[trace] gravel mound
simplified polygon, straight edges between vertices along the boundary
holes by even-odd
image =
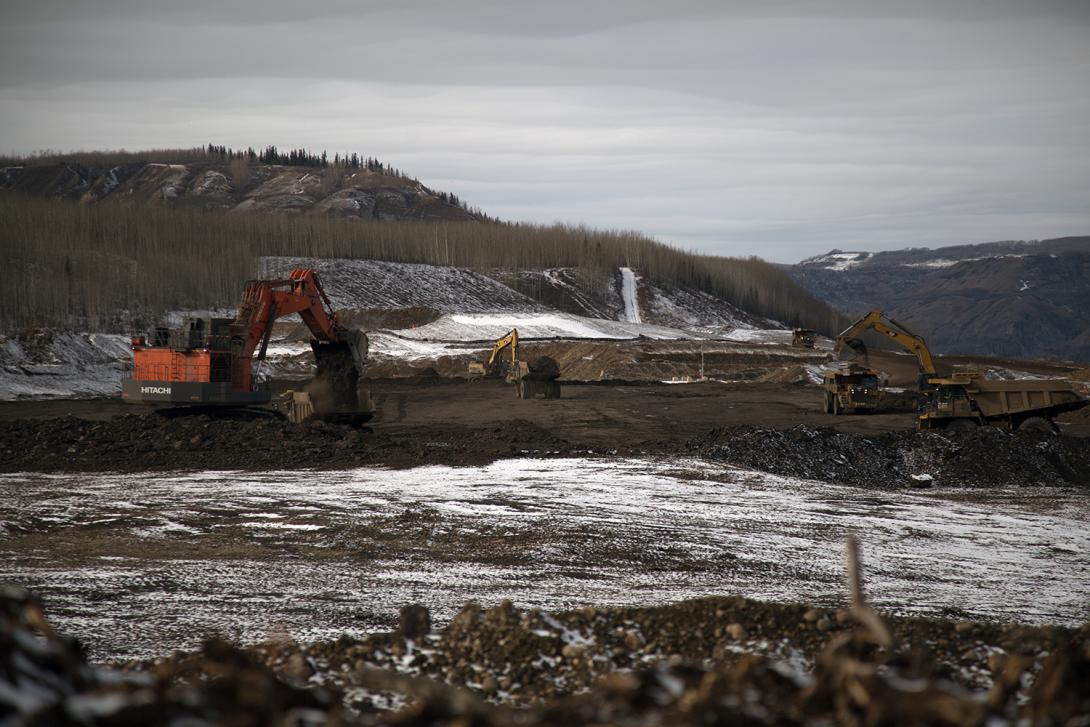
[[[926,432],[890,432],[868,436],[800,425],[786,430],[756,428],[718,429],[689,444],[690,449],[704,456],[737,466],[789,476],[869,487],[940,486],[971,487],[1090,485],[1090,444],[1089,440],[1030,433],[1013,433],[986,426],[976,431],[952,433]]]

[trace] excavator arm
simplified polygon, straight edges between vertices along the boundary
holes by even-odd
[[[244,327],[242,356],[249,358],[261,343],[265,349],[274,320],[293,314],[298,313],[317,341],[338,341],[344,329],[340,326],[315,272],[309,269],[295,269],[288,279],[250,281],[243,294],[234,323]]]
[[[354,406],[357,399],[356,385],[366,360],[368,344],[366,336],[360,331],[347,329],[341,326],[315,271],[310,269],[294,269],[288,279],[251,281],[246,286],[234,324],[242,330],[242,349],[236,361],[242,370],[236,373],[249,384],[251,358],[260,344],[259,360],[264,359],[273,324],[279,318],[298,313],[314,337],[311,343],[316,360],[317,380],[327,383],[332,398],[341,408]]]
[[[512,329],[508,334],[496,340],[493,346],[485,365],[486,370],[491,371],[498,362],[502,353],[506,349],[510,349],[510,355],[512,370],[517,368],[519,358],[518,354],[519,336],[517,329]]]
[[[837,337],[835,351],[838,357],[846,347],[855,349],[861,346],[861,335],[870,330],[874,330],[884,335],[911,352],[917,357],[923,378],[936,375],[936,369],[932,355],[923,338],[892,319],[883,315],[880,310],[872,310],[846,329]]]

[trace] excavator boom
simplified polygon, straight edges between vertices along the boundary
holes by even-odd
[[[845,348],[858,348],[862,344],[861,337],[866,331],[873,330],[884,335],[912,353],[917,357],[923,379],[937,374],[932,355],[923,338],[912,332],[908,328],[886,316],[879,310],[872,310],[842,332],[837,338],[835,352],[839,356]]]
[[[517,329],[512,329],[508,334],[495,341],[485,365],[486,370],[491,371],[498,364],[501,355],[505,349],[509,349],[510,353],[510,362],[512,370],[517,368],[519,359],[518,346],[519,348],[519,335]]]

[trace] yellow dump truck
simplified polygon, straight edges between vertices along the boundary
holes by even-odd
[[[1006,381],[986,380],[978,372],[954,373],[950,378],[932,378],[929,383],[935,387],[919,412],[917,423],[919,429],[971,430],[986,424],[1021,431],[1057,432],[1055,417],[1064,412],[1080,409],[1090,403],[1075,390],[1070,382],[1059,380],[1028,380]]]
[[[823,377],[824,401],[824,411],[828,414],[840,415],[849,412],[857,413],[867,411],[872,411],[880,407],[881,394],[880,383],[877,372],[853,363],[843,363],[837,368],[825,371]]]

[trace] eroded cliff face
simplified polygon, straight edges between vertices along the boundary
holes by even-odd
[[[474,220],[479,216],[412,179],[366,169],[313,168],[252,163],[245,166],[204,162],[179,164],[141,163],[97,167],[65,163],[0,168],[0,190],[35,196],[76,200],[88,204],[115,202],[142,205],[165,205],[225,211],[304,214],[389,220]]]

